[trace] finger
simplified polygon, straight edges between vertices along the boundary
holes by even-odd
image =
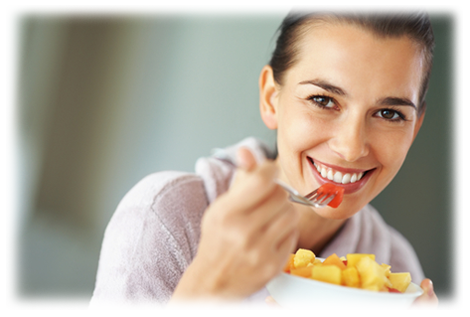
[[[253,154],[248,148],[242,147],[238,150],[237,155],[236,162],[238,167],[239,167],[245,171],[250,171],[254,169],[256,167],[257,163],[255,158]]]
[[[279,185],[275,184],[272,191],[268,194],[261,200],[249,210],[246,211],[249,216],[251,221],[256,224],[259,228],[261,230],[270,222],[276,217],[287,209],[291,207],[292,204],[289,201],[287,192]]]
[[[256,160],[253,154],[248,148],[242,147],[237,151],[236,162],[237,170],[236,170],[233,184],[237,184],[244,177],[246,177],[247,173],[251,172],[252,171],[256,168],[257,164]]]
[[[291,236],[293,231],[298,231],[300,216],[291,203],[287,202],[281,213],[280,213],[270,222],[266,225],[264,234],[263,235],[263,239],[267,241],[271,241],[273,251],[279,251],[284,242]]]
[[[274,252],[273,260],[275,260],[278,266],[277,266],[275,274],[282,272],[288,261],[291,254],[294,253],[296,248],[297,248],[299,235],[299,229],[295,228],[289,232],[283,239],[281,239],[277,246],[277,248]]]
[[[416,299],[413,304],[415,306],[423,306],[425,305],[429,307],[437,307],[438,302],[438,298],[434,292],[433,284],[431,280],[427,278],[422,281],[420,285],[424,292],[421,296]]]
[[[288,260],[290,254],[295,253],[295,252],[297,248],[299,236],[299,229],[296,227],[287,234],[284,238],[280,240],[277,246],[276,245],[278,254],[282,254],[285,255],[282,259],[281,264],[282,262],[282,266],[281,269],[284,267]]]
[[[240,209],[244,210],[251,209],[255,206],[262,203],[274,191],[278,185],[274,182],[274,179],[277,175],[277,168],[274,162],[270,161],[266,161],[255,168],[252,172],[246,173],[241,177],[238,177],[231,187],[228,193],[229,198],[236,209]]]

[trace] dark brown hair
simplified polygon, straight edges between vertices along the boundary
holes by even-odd
[[[430,20],[428,15],[422,12],[410,13],[357,13],[309,12],[293,11],[286,16],[278,30],[279,34],[277,39],[276,46],[269,64],[273,70],[274,79],[278,85],[282,85],[284,72],[294,65],[296,61],[298,47],[297,42],[308,28],[304,27],[312,23],[327,22],[336,22],[353,24],[368,30],[381,37],[398,37],[407,36],[421,46],[424,62],[424,72],[420,90],[418,107],[420,115],[425,109],[425,97],[427,90],[432,66],[434,43],[434,37]]]

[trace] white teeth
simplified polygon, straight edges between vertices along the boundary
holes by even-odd
[[[352,174],[350,181],[352,183],[356,182],[357,180],[357,174],[353,173],[355,174]]]
[[[325,178],[335,182],[335,183],[344,184],[354,183],[358,181],[364,176],[364,172],[358,173],[346,173],[344,174],[338,171],[335,171],[330,168],[322,166],[321,165],[314,162],[314,165],[323,178]]]
[[[333,172],[330,168],[327,173],[327,178],[330,180],[334,180]]]
[[[334,182],[339,183],[341,183],[343,178],[343,176],[341,172],[337,172],[335,173],[333,178]]]

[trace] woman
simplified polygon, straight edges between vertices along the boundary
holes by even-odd
[[[400,168],[424,118],[426,91],[432,62],[433,36],[427,15],[393,15],[303,14],[291,13],[283,22],[275,51],[269,65],[262,69],[259,82],[261,117],[268,128],[277,130],[278,155],[274,158],[265,147],[254,139],[247,139],[239,144],[217,152],[214,156],[198,161],[195,174],[164,172],[151,175],[135,186],[122,201],[108,226],[103,244],[93,302],[107,299],[162,302],[207,299],[235,300],[264,298],[268,295],[263,286],[281,270],[291,253],[300,247],[310,249],[320,256],[358,252],[376,254],[377,261],[390,264],[395,270],[411,272],[414,282],[420,282],[425,292],[417,302],[437,302],[430,280],[424,278],[421,267],[412,247],[399,233],[385,224],[377,212],[368,203],[388,185]],[[340,207],[315,209],[291,203],[286,192],[274,182],[277,177],[305,194],[327,182],[339,184],[346,190]]]

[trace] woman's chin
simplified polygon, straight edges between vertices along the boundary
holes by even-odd
[[[359,211],[365,206],[359,206],[356,204],[349,204],[344,201],[336,208],[330,207],[329,206],[321,208],[315,208],[315,212],[320,216],[328,219],[343,220],[347,219],[351,217]]]

